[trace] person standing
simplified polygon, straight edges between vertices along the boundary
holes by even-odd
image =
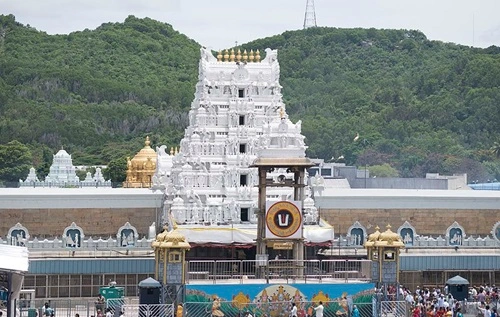
[[[490,308],[487,304],[484,308],[479,306],[478,307],[478,311],[479,309],[482,313],[484,317],[491,317],[491,313]]]
[[[323,317],[323,313],[324,309],[322,302],[323,301],[319,301],[318,306],[314,307],[315,312],[316,316],[317,317]]]
[[[53,308],[52,308],[48,302],[47,301],[41,309],[42,316],[52,316],[52,315],[54,312]]]
[[[181,303],[179,303],[177,307],[176,316],[177,317],[183,317],[183,304]]]
[[[352,316],[350,317],[360,317],[360,314],[358,309],[356,305],[354,305],[353,308],[352,312]]]
[[[292,307],[290,315],[292,317],[297,317],[297,308],[295,303],[292,303]]]

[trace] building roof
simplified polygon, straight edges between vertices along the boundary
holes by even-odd
[[[134,189],[94,187],[74,188],[39,188],[23,187],[21,188],[0,188],[0,209],[36,209],[49,208],[53,209],[66,208],[162,208],[163,193],[159,191],[154,191],[142,188]]]
[[[459,190],[428,190],[406,189],[352,189],[326,188],[321,195],[315,195],[316,206],[319,208],[332,209],[401,209],[405,208],[418,209],[500,209],[500,191],[481,191]]]
[[[449,285],[469,285],[469,284],[468,280],[464,278],[459,275],[457,275],[447,280],[446,284]]]

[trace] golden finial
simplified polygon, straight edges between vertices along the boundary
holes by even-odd
[[[238,62],[241,61],[241,57],[242,58],[240,49],[238,49],[237,52],[236,59]]]
[[[221,50],[219,50],[217,56],[217,61],[220,61],[218,62],[222,61],[223,54],[222,56]]]
[[[235,56],[234,49],[231,49],[229,59],[230,57],[230,61],[233,62],[235,61]]]
[[[248,55],[246,49],[245,49],[243,53],[243,60],[245,63],[248,59]]]
[[[172,146],[170,150],[170,155],[173,156],[174,154],[174,149]]]
[[[248,57],[249,61],[249,62],[253,62],[254,60],[254,53],[252,48]]]
[[[229,56],[228,51],[226,48],[223,58],[224,56],[224,62],[228,62],[229,60]]]
[[[146,138],[145,145],[146,147],[150,146],[150,140],[148,135]]]
[[[258,49],[255,53],[255,62],[260,62],[260,58],[261,59],[259,50]]]
[[[284,107],[281,107],[280,112],[280,118],[283,119],[285,118],[285,111]]]

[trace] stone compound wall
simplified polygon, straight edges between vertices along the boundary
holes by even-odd
[[[140,238],[147,236],[149,227],[156,219],[157,212],[155,208],[129,208],[125,209],[97,208],[91,208],[87,209],[80,208],[76,209],[0,209],[0,237],[6,237],[10,228],[19,223],[28,229],[31,239],[35,237],[40,238],[52,238],[57,236],[60,240],[65,228],[69,226],[74,222],[83,229],[84,234],[86,238],[92,237],[97,238],[101,237],[106,238],[110,236],[115,238],[119,228],[128,222],[137,229]],[[160,209],[157,213],[161,213]]]
[[[367,228],[368,233],[372,233],[377,225],[381,228],[381,231],[385,230],[386,225],[390,224],[394,233],[406,221],[416,228],[416,233],[420,235],[445,236],[447,228],[455,222],[462,226],[466,234],[484,237],[491,234],[492,229],[495,224],[500,221],[500,205],[498,209],[493,209],[487,210],[481,209],[475,210],[471,209],[458,210],[436,209],[322,209],[319,212],[321,218],[325,220],[333,226],[337,234],[345,235],[349,227],[353,225],[356,221]]]

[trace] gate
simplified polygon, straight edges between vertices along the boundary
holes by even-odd
[[[123,317],[174,317],[174,304],[126,304],[122,306],[122,310],[124,314]]]
[[[406,301],[381,301],[380,304],[380,311],[378,315],[378,316],[385,317],[406,317],[410,316],[409,311],[410,307]]]

